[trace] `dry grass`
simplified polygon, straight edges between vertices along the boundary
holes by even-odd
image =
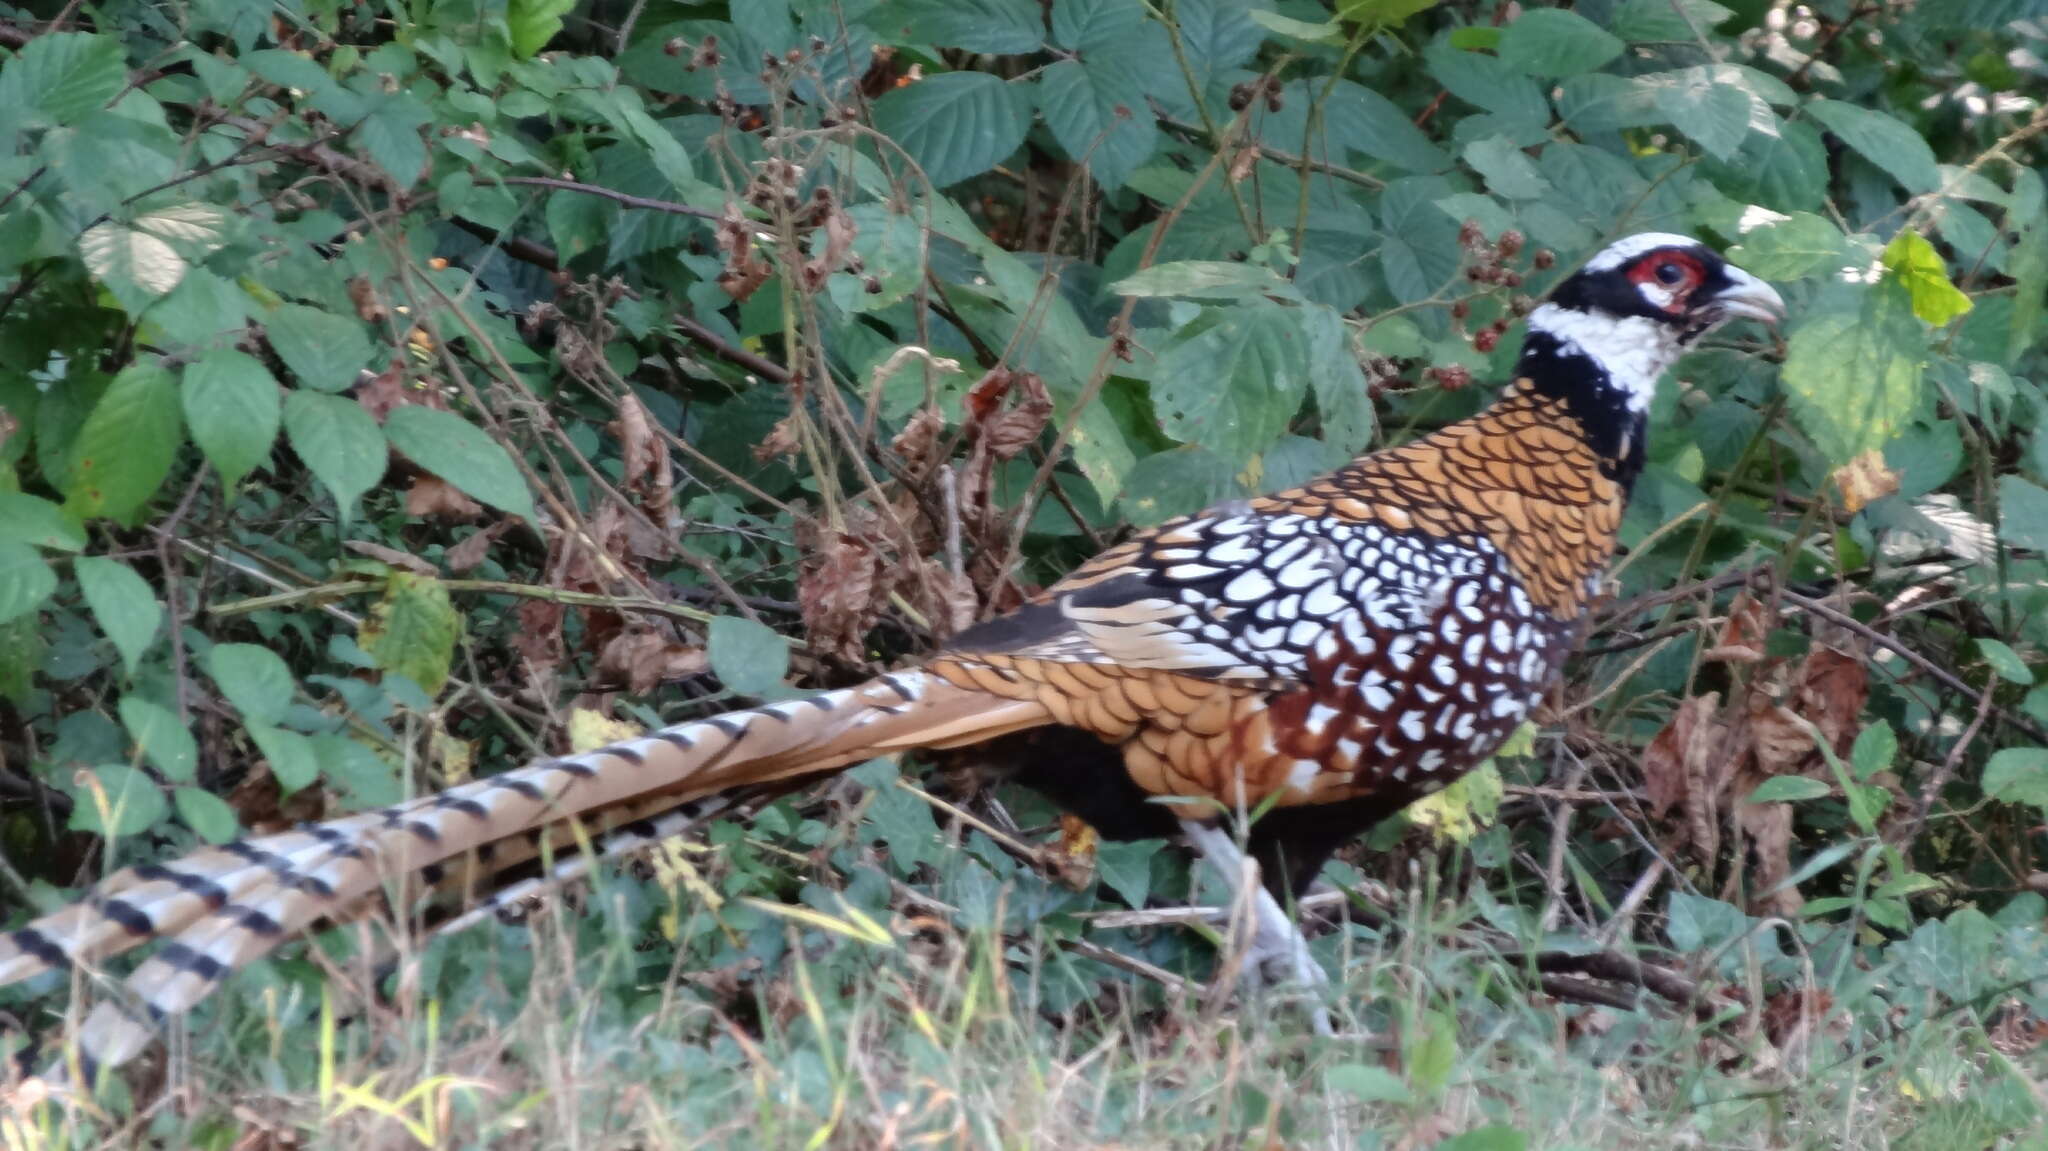
[[[1026,872],[971,909],[958,874],[896,914],[864,920],[818,886],[804,889],[808,925],[730,901],[715,916],[672,897],[662,884],[610,879],[580,909],[548,908],[522,927],[495,925],[402,953],[370,998],[375,973],[350,950],[394,954],[367,929],[331,935],[314,962],[276,961],[246,974],[135,1077],[88,1103],[46,1106],[0,1124],[4,1151],[102,1147],[624,1149],[751,1148],[1576,1148],[1987,1147],[2037,1124],[2036,1061],[1992,1040],[1970,1011],[1888,1009],[1865,991],[1809,998],[1807,1020],[1732,1007],[1703,1024],[1650,999],[1640,1011],[1558,1002],[1484,939],[1475,914],[1416,890],[1395,895],[1402,930],[1342,923],[1318,940],[1325,963],[1346,973],[1336,1005],[1344,1037],[1318,1040],[1285,1002],[1240,1003],[1208,994],[1195,979],[1171,988],[1074,954],[1073,919],[1054,913],[1019,932],[1014,911],[1060,893]],[[1089,940],[1196,975],[1207,963],[1185,927],[1095,930]],[[1769,958],[1735,949],[1730,968],[1755,970]]]

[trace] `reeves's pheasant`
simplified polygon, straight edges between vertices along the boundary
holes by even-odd
[[[575,815],[615,844],[659,834],[736,788],[810,777],[886,753],[967,745],[1026,732],[1041,745],[1022,760],[1021,776],[1113,837],[1183,833],[1235,884],[1240,833],[1263,867],[1250,972],[1314,983],[1324,976],[1281,902],[1308,885],[1334,847],[1481,762],[1523,719],[1573,649],[1643,458],[1646,412],[1659,376],[1694,338],[1734,317],[1777,320],[1783,303],[1773,290],[1689,237],[1643,233],[1612,244],[1568,278],[1531,314],[1514,381],[1489,409],[1409,443],[1369,455],[1300,488],[1174,520],[1112,548],[1017,611],[969,630],[921,666],[853,687],[686,723],[593,751],[542,762],[387,808],[118,872],[80,902],[0,937],[0,985],[162,939],[128,984],[152,1014],[185,1011],[230,973],[316,921],[350,915],[394,875],[446,882],[455,862],[487,872],[531,859]],[[86,1055],[105,1065],[134,1055],[149,1034],[103,1002],[80,1035]],[[1244,829],[1232,817],[1271,802],[1271,810]],[[1175,795],[1214,799],[1208,806],[1147,802]]]

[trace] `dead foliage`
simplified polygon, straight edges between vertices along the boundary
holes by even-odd
[[[1848,753],[1869,689],[1863,651],[1847,637],[1818,637],[1804,657],[1768,657],[1763,643],[1774,617],[1766,606],[1746,592],[1737,597],[1727,621],[1702,660],[1727,670],[1728,692],[1705,692],[1682,701],[1642,756],[1643,777],[1653,816],[1665,820],[1665,847],[1708,877],[1723,875],[1722,898],[1738,898],[1743,891],[1772,893],[1755,897],[1757,914],[1795,914],[1804,901],[1796,888],[1781,885],[1792,872],[1793,808],[1789,803],[1749,803],[1744,800],[1769,778],[1800,775],[1834,786],[1835,780],[1813,740],[1816,731],[1839,756]],[[1723,844],[1735,847],[1737,856],[1723,863]],[[1744,854],[1755,864],[1745,877]]]

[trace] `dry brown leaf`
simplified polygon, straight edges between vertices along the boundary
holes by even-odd
[[[1900,490],[1901,474],[1885,465],[1883,453],[1874,448],[1860,454],[1831,474],[1840,492],[1844,509],[1852,514],[1875,502]]]
[[[409,402],[404,374],[400,366],[395,361],[393,366],[383,372],[370,376],[359,383],[354,394],[359,405],[381,424],[390,411]]]
[[[483,513],[480,506],[449,483],[429,473],[420,473],[406,492],[406,514],[416,517],[441,519],[458,522],[467,522],[477,518]]]
[[[608,683],[625,683],[630,694],[645,695],[664,682],[679,680],[702,673],[709,668],[708,658],[703,649],[677,642],[670,636],[647,627],[622,631],[607,643],[600,654],[597,666],[598,679]]]
[[[550,671],[559,666],[564,657],[562,626],[565,610],[563,605],[552,601],[532,599],[522,602],[518,609],[519,629],[512,642],[522,659],[534,669]]]
[[[1737,595],[1731,605],[1729,615],[1713,645],[1701,657],[1705,662],[1755,663],[1763,659],[1766,638],[1771,624],[1762,605],[1746,591]]]
[[[500,520],[475,532],[446,550],[443,557],[446,568],[453,574],[464,574],[474,569],[486,558],[490,545],[513,525],[511,520]]]
[[[1016,403],[1009,409],[982,419],[970,419],[969,429],[976,439],[976,448],[985,450],[997,460],[1011,459],[1036,441],[1046,428],[1053,410],[1052,401],[1042,380],[1036,373],[1021,372],[1010,374],[1016,397]]]
[[[798,577],[798,600],[812,649],[856,662],[861,658],[866,633],[878,617],[884,594],[878,583],[880,564],[876,549],[862,539],[830,529],[815,528],[799,532],[799,544],[806,558]]]
[[[368,324],[381,324],[389,318],[389,310],[381,300],[374,286],[365,275],[348,278],[346,286],[350,300],[359,318]]]
[[[753,228],[736,203],[727,205],[726,213],[715,227],[715,243],[725,258],[725,266],[717,278],[717,285],[737,301],[745,302],[772,274],[772,266],[757,257],[753,245]]]
[[[800,271],[800,279],[806,291],[815,292],[822,289],[829,275],[840,268],[851,249],[857,228],[853,220],[833,204],[824,205],[824,216],[822,227],[824,242],[813,258],[805,262]],[[813,243],[817,242],[814,232]]]
[[[1847,753],[1861,725],[1861,716],[1868,699],[1868,668],[1861,658],[1824,646],[1815,646],[1802,663],[1796,711],[1820,729],[1838,755]]]
[[[776,423],[763,441],[753,447],[752,454],[757,461],[764,463],[777,458],[796,455],[799,445],[796,429],[796,414],[792,413]]]
[[[1661,817],[1680,804],[1689,800],[1689,781],[1696,773],[1693,765],[1712,753],[1718,740],[1714,716],[1719,703],[1718,693],[1709,693],[1685,701],[1675,712],[1671,721],[1651,742],[1643,753],[1642,765],[1646,791],[1653,815]]]
[[[620,396],[617,407],[618,417],[608,426],[618,440],[622,464],[621,487],[631,490],[653,475],[664,454],[654,431],[652,419],[644,404],[633,393],[627,392]]]
[[[891,450],[902,460],[907,471],[914,476],[922,476],[937,462],[936,457],[939,440],[945,429],[945,422],[938,412],[930,408],[921,408],[911,416],[902,429],[891,441]]]
[[[361,555],[429,577],[438,576],[439,572],[433,565],[418,557],[400,550],[364,541],[351,541],[343,543],[347,549]]]

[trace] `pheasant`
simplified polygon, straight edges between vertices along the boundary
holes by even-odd
[[[438,884],[535,860],[545,839],[572,853],[571,818],[612,847],[662,834],[739,790],[796,783],[884,754],[1024,740],[1018,776],[1114,839],[1183,834],[1235,890],[1245,885],[1247,851],[1264,879],[1237,894],[1254,908],[1246,971],[1262,981],[1325,981],[1285,903],[1305,891],[1335,847],[1482,762],[1526,717],[1577,643],[1643,458],[1646,414],[1660,374],[1700,335],[1738,316],[1774,322],[1784,314],[1779,294],[1690,237],[1650,233],[1618,240],[1567,277],[1530,316],[1513,383],[1481,413],[1287,491],[1172,520],[1116,545],[1013,612],[967,630],[920,666],[849,687],[669,727],[591,751],[546,760],[385,808],[119,871],[78,902],[0,936],[0,985],[162,941],[126,981],[134,999],[156,1018],[187,1011],[235,970],[319,921],[347,918],[396,880]],[[106,1000],[80,1032],[82,1054],[104,1066],[141,1051],[149,1033]]]

